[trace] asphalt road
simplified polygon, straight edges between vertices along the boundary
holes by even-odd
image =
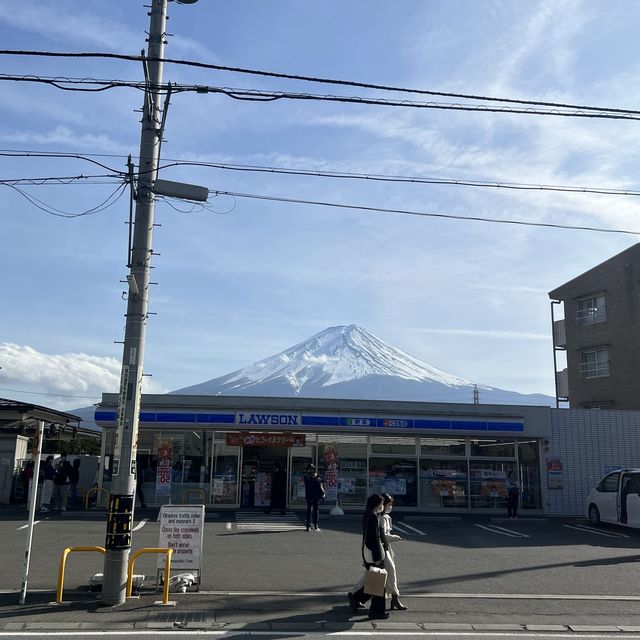
[[[395,622],[494,623],[525,625],[532,622],[560,626],[572,623],[640,626],[640,587],[637,574],[639,533],[614,527],[595,529],[580,520],[475,518],[421,519],[395,514],[396,531],[406,539],[395,545],[401,593],[410,611],[392,613]],[[320,532],[306,532],[298,514],[268,515],[260,513],[206,517],[201,593],[177,596],[193,610],[216,609],[216,620],[232,623],[265,622],[313,626],[318,620],[351,620],[344,595],[361,574],[359,517],[322,518]],[[64,516],[50,516],[35,525],[28,596],[39,601],[53,599],[60,555],[65,546],[104,545],[105,520],[100,516],[69,512]],[[10,613],[11,594],[19,590],[22,577],[26,515],[4,516],[0,515],[0,539],[4,548],[0,587]],[[65,600],[86,599],[89,577],[102,570],[102,557],[97,554],[70,555],[65,580]],[[133,549],[157,546],[160,534],[155,511],[137,513]],[[155,558],[142,556],[136,564],[136,573],[145,573],[148,583],[155,580]],[[149,619],[132,613],[129,618],[135,622]],[[49,614],[51,620],[64,617],[60,614]]]

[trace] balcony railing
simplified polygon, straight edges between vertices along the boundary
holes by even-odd
[[[581,364],[581,372],[583,377],[587,378],[602,377],[609,376],[609,361],[604,362],[590,362]]]
[[[581,309],[576,312],[576,321],[578,326],[586,326],[606,321],[606,306],[600,307],[593,307],[585,309]]]

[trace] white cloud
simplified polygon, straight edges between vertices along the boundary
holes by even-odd
[[[140,33],[114,21],[111,16],[99,16],[93,13],[64,10],[57,3],[43,3],[36,5],[4,4],[0,5],[0,20],[12,27],[40,35],[49,39],[62,41],[66,44],[72,43],[97,45],[112,50],[137,48],[140,41]]]
[[[37,403],[69,407],[89,404],[93,399],[99,400],[103,392],[118,392],[121,362],[115,358],[96,356],[80,353],[52,354],[42,353],[29,346],[10,343],[0,343],[0,386],[18,388],[28,393],[39,393],[50,397]],[[163,393],[167,391],[145,377],[143,383],[143,391],[149,393]],[[71,398],[64,396],[78,396]]]

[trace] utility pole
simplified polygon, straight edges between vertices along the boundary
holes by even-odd
[[[137,445],[140,401],[149,295],[149,288],[155,206],[153,184],[156,177],[161,139],[160,122],[160,86],[162,82],[164,43],[166,24],[167,0],[152,0],[148,38],[147,87],[144,100],[139,158],[139,170],[133,236],[130,258],[130,270],[127,280],[129,284],[116,436],[113,460],[113,473],[108,513],[102,597],[104,604],[123,605],[126,598],[127,566],[130,553],[135,481],[135,462]]]
[[[473,399],[473,404],[479,404],[479,391],[477,385],[478,384],[474,384]]]
[[[130,550],[134,500],[139,414],[148,306],[155,206],[155,192],[160,193],[157,177],[160,149],[168,105],[166,99],[162,118],[160,103],[168,0],[152,0],[148,38],[148,51],[145,66],[146,89],[143,109],[133,237],[129,258],[128,295],[117,421],[113,458],[111,492],[108,508],[102,599],[105,604],[116,605],[124,604],[126,597],[127,569]],[[207,188],[164,181],[162,193],[169,196],[202,201],[208,198]],[[181,4],[194,4],[198,0],[176,0]]]

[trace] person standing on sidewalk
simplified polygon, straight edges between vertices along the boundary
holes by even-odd
[[[53,495],[53,504],[56,509],[61,512],[66,511],[70,488],[70,479],[72,471],[72,467],[68,461],[66,453],[62,453],[56,465],[55,468],[55,473],[53,481],[54,488]]]
[[[395,553],[392,546],[392,541],[401,541],[402,537],[391,533],[392,529],[392,520],[390,514],[393,507],[394,498],[387,493],[382,493],[384,508],[381,518],[382,528],[384,536],[384,546],[385,552],[384,567],[387,571],[386,593],[391,594],[391,609],[404,610],[408,609],[399,599],[399,591],[397,581],[397,575],[395,563]]]
[[[45,461],[43,468],[44,481],[43,486],[40,503],[40,510],[44,513],[49,512],[53,493],[55,470],[53,464],[53,455],[48,455]]]
[[[324,498],[325,494],[322,478],[317,474],[315,465],[311,463],[307,467],[307,474],[304,478],[305,492],[305,496],[307,505],[306,516],[306,530],[310,532],[312,523],[315,531],[320,531],[318,519],[319,515],[319,501]]]
[[[384,507],[382,495],[374,494],[367,499],[366,509],[363,518],[362,560],[366,571],[371,567],[383,567],[385,556],[385,549],[384,534],[379,517]],[[364,593],[364,576],[357,584],[353,592],[348,594],[349,603],[352,612],[356,614],[358,609],[371,597],[371,603],[368,616],[371,619],[385,619],[390,616],[385,610],[385,596],[372,596]]]
[[[505,488],[507,495],[507,502],[508,518],[513,519],[517,519],[517,514],[520,491],[520,487],[516,479],[514,472],[509,472],[507,479],[505,481]]]

